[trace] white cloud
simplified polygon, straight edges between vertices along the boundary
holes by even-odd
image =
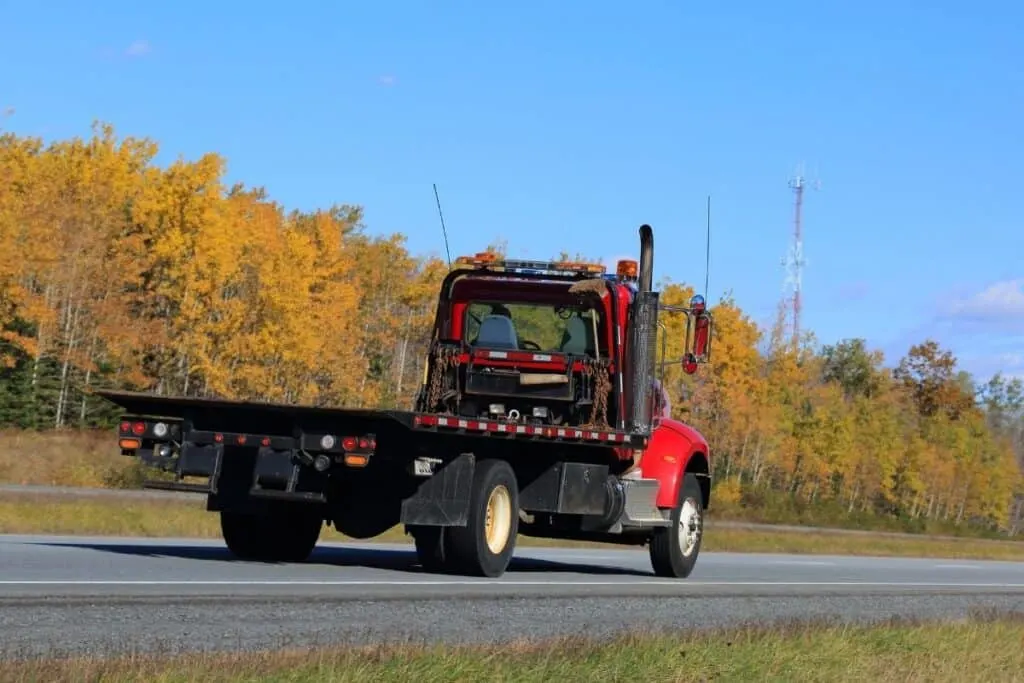
[[[1012,367],[1024,369],[1024,354],[1012,352],[1010,353],[1003,353],[998,355],[997,359],[1001,364]]]
[[[956,299],[952,302],[950,313],[954,315],[986,320],[1024,317],[1024,278],[1020,278],[993,283],[980,292],[969,297]]]
[[[151,51],[151,47],[147,40],[136,40],[128,46],[128,47],[125,51],[125,55],[131,57],[140,57],[150,53]]]
[[[386,74],[378,77],[378,83],[383,86],[389,87],[394,85],[397,83],[397,79],[395,76]]]

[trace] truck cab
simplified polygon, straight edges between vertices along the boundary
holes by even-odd
[[[488,252],[460,258],[442,284],[424,382],[415,409],[441,428],[457,426],[461,433],[549,435],[560,439],[548,456],[556,462],[544,475],[529,471],[527,452],[502,456],[516,459],[522,480],[531,481],[521,498],[519,532],[536,536],[651,544],[652,561],[661,575],[687,575],[695,562],[702,512],[710,502],[709,448],[705,439],[692,427],[672,418],[669,397],[655,371],[674,361],[655,362],[658,313],[676,313],[686,316],[684,357],[676,361],[691,375],[709,356],[711,318],[702,296],[694,296],[687,308],[660,305],[651,285],[653,236],[648,226],[642,226],[642,260],[620,260],[611,274],[600,264],[510,259]],[[531,490],[546,475],[558,479],[562,495],[576,486],[576,509],[569,502],[543,505],[531,499]],[[588,504],[573,476],[603,482],[603,490]],[[662,529],[681,526],[686,530],[670,543]],[[604,447],[578,449],[575,443]]]

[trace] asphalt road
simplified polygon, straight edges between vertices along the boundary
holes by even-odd
[[[217,541],[0,536],[0,651],[9,656],[72,653],[106,654],[128,650],[246,649],[284,645],[393,640],[485,642],[576,633],[603,635],[630,628],[693,628],[794,618],[836,617],[848,620],[875,620],[898,616],[960,616],[977,607],[1024,611],[1024,563],[705,553],[690,580],[668,581],[653,577],[644,550],[520,549],[508,574],[497,580],[430,575],[418,569],[409,546],[323,543],[308,563],[272,565],[234,561]]]

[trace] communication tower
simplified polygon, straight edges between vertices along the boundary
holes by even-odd
[[[796,175],[789,179],[789,186],[795,194],[794,207],[793,235],[788,255],[781,263],[786,269],[786,277],[783,290],[790,292],[791,309],[792,339],[794,347],[799,345],[801,326],[802,294],[802,280],[803,268],[806,263],[803,253],[803,231],[802,218],[804,190],[808,186],[803,171],[802,163],[798,168]],[[816,190],[820,185],[820,181],[814,181],[813,186]]]

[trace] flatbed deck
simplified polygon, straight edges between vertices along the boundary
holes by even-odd
[[[320,425],[342,422],[359,422],[367,426],[376,425],[371,431],[381,432],[381,428],[400,427],[413,432],[468,436],[502,440],[564,442],[582,445],[629,447],[641,448],[647,445],[647,436],[604,427],[585,426],[563,426],[513,423],[508,421],[462,417],[451,415],[395,410],[346,408],[176,396],[162,396],[146,392],[96,391],[97,395],[117,405],[132,415],[192,421],[194,428],[203,429],[211,414],[216,414],[216,423],[226,430],[230,424],[251,433],[253,423],[264,423],[266,432],[280,431],[281,427],[305,422]]]

